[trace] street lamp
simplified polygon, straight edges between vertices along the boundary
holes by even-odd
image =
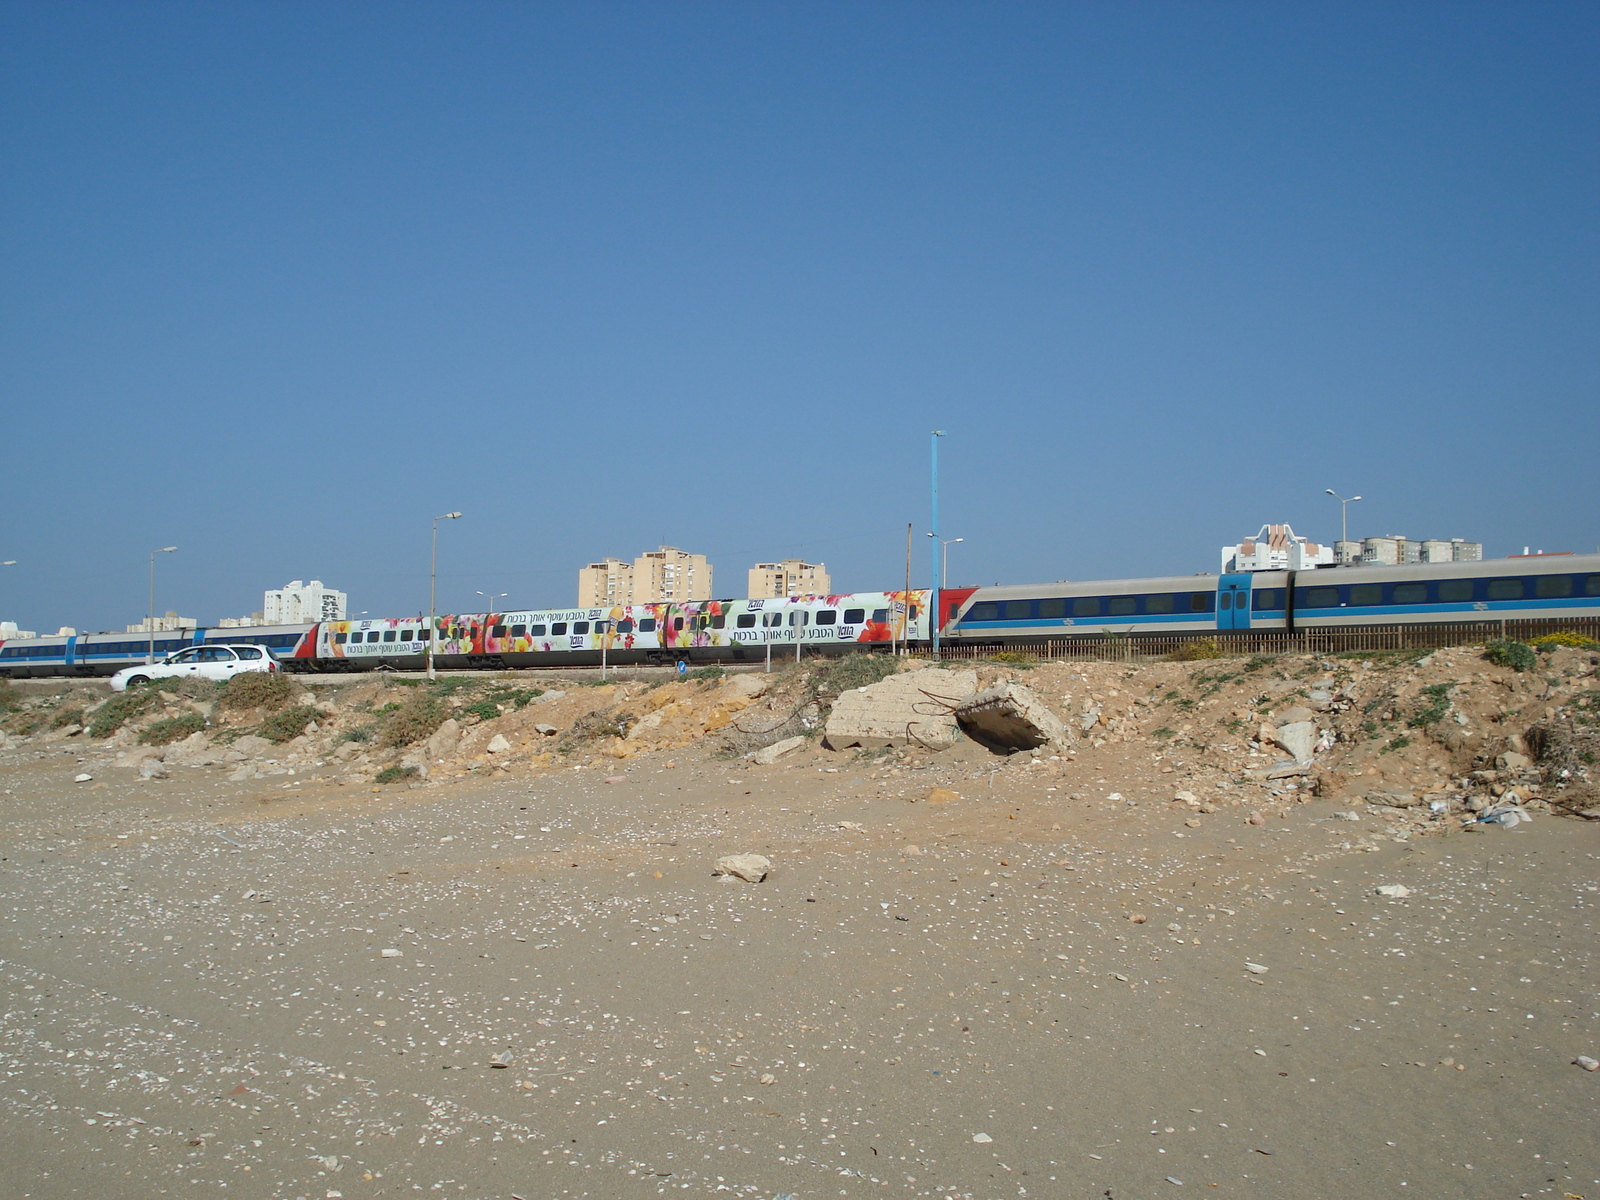
[[[429,680],[436,679],[434,663],[434,648],[436,640],[436,586],[437,564],[437,529],[439,521],[460,519],[464,514],[457,511],[437,516],[432,520],[432,546],[430,576],[430,594],[429,617],[427,632],[426,672]]]
[[[945,431],[933,430],[930,435],[931,467],[930,475],[931,529],[930,536],[937,540],[939,536],[938,491],[938,441]],[[933,567],[934,576],[932,588],[930,622],[932,655],[937,662],[939,656],[939,603],[940,579],[938,574],[939,558],[936,551]]]
[[[155,629],[154,606],[155,584],[155,558],[157,554],[174,552],[178,549],[175,545],[154,550],[150,554],[149,591],[149,611],[147,623],[148,641],[146,663],[151,664],[154,660],[154,637]]]
[[[1333,497],[1341,503],[1341,541],[1348,541],[1347,528],[1346,508],[1349,503],[1361,500],[1361,496],[1346,498],[1340,497],[1331,489],[1325,489],[1325,493]]]
[[[506,598],[509,594],[505,593],[493,594],[477,591],[475,594],[485,597],[487,602],[486,611],[491,614],[495,611],[494,602],[499,599]]]
[[[941,563],[939,585],[941,589],[947,588],[948,544],[963,542],[964,538],[958,538],[949,539],[939,539]],[[930,533],[930,537],[935,536]]]

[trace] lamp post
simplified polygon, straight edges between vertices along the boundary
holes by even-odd
[[[941,589],[947,589],[948,545],[963,542],[964,538],[959,537],[951,539],[939,539],[940,552],[940,564],[939,585]]]
[[[485,597],[487,604],[487,612],[491,615],[494,611],[494,602],[499,599],[505,598],[510,594],[504,593],[494,594],[477,591],[475,594]]]
[[[1348,542],[1346,510],[1348,503],[1359,501],[1363,497],[1357,496],[1346,498],[1340,497],[1331,489],[1325,489],[1325,493],[1333,497],[1341,503],[1341,541]]]
[[[930,479],[931,523],[930,536],[938,542],[939,534],[938,491],[938,441],[945,431],[933,430],[930,435],[931,467]],[[939,559],[938,547],[936,546],[932,568],[933,574],[930,621],[932,654],[935,660],[939,659],[940,632],[939,611],[940,598]]]
[[[436,586],[437,564],[437,529],[439,521],[460,519],[464,514],[458,511],[436,516],[432,522],[432,540],[431,551],[429,619],[427,630],[426,673],[429,680],[436,679],[434,660],[434,649],[436,641]]]
[[[147,622],[148,642],[146,664],[152,664],[154,660],[154,644],[155,622],[154,614],[155,576],[155,560],[157,554],[174,552],[178,549],[175,545],[154,550],[150,554],[149,585],[149,608]]]

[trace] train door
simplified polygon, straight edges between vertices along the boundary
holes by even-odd
[[[1220,575],[1218,586],[1217,607],[1217,628],[1221,630],[1250,629],[1250,606],[1251,600],[1250,575],[1246,573]]]

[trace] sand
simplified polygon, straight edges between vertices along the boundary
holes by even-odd
[[[1196,1194],[1269,1198],[1600,1196],[1599,1078],[1573,1061],[1600,1052],[1595,936],[1600,824],[1542,815],[1522,828],[1389,839],[1378,817],[1335,821],[1332,800],[1267,810],[1259,827],[1238,807],[1201,817],[1164,801],[1157,756],[1117,745],[1028,770],[969,745],[901,767],[813,750],[767,769],[690,748],[615,762],[371,791],[310,776],[228,783],[212,770],[141,782],[62,747],[0,770],[0,988],[4,1197],[627,1197],[631,1196],[1109,1198]],[[764,853],[774,872],[758,885],[712,877],[719,854]],[[958,798],[928,805],[934,786]]]

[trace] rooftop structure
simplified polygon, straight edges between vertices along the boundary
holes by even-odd
[[[37,632],[20,630],[15,622],[7,621],[0,621],[0,641],[29,640],[38,638]]]
[[[311,580],[308,584],[295,579],[281,589],[267,591],[264,595],[263,622],[268,625],[291,624],[305,624],[346,619],[347,594],[327,587],[319,580]]]
[[[153,618],[146,618],[137,623],[125,626],[125,632],[134,633],[169,632],[196,629],[198,624],[195,618],[182,617],[175,611],[170,610],[163,615]]]
[[[1359,542],[1353,540],[1336,542],[1334,560],[1337,565],[1402,565],[1414,563],[1436,563],[1481,561],[1483,557],[1482,544],[1457,538],[1446,540],[1434,539],[1417,541],[1398,534],[1367,538]]]
[[[1290,525],[1264,525],[1254,538],[1247,538],[1237,545],[1222,547],[1222,573],[1259,571],[1306,570],[1334,564],[1333,548],[1313,543],[1295,534]]]

